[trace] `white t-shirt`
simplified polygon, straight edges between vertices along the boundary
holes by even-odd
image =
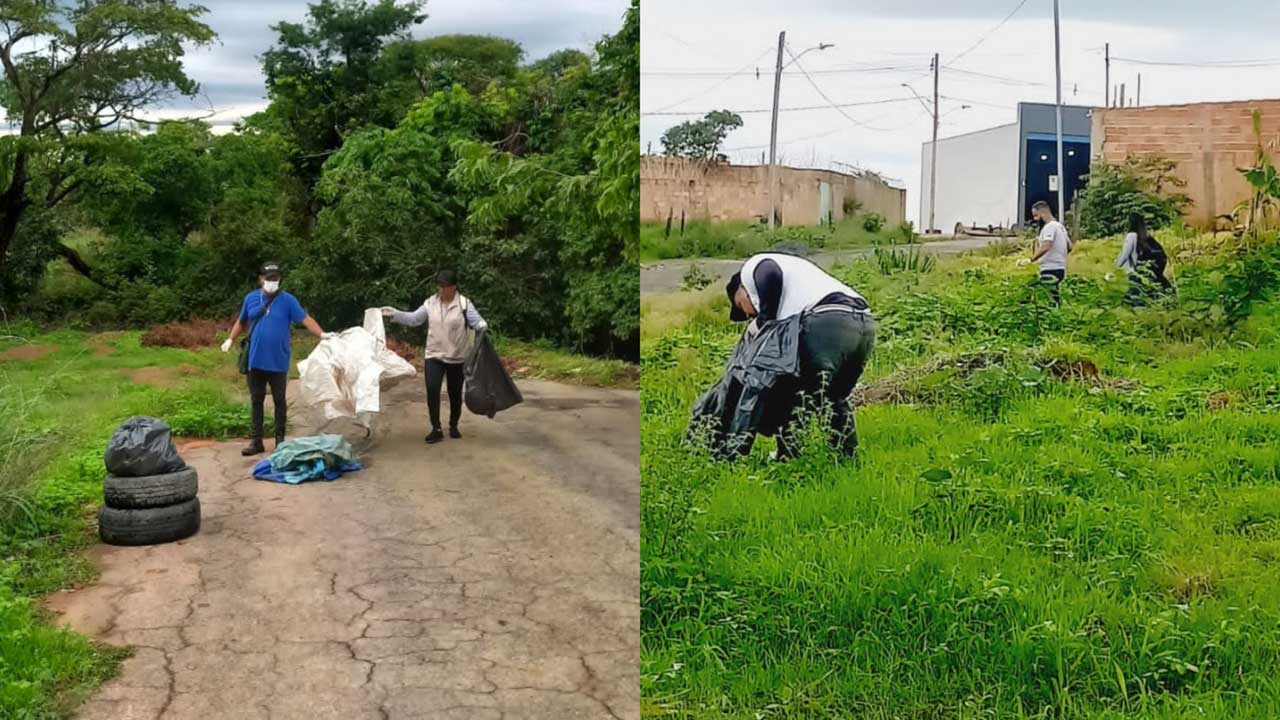
[[[1050,249],[1038,259],[1038,263],[1041,270],[1065,270],[1070,244],[1069,238],[1066,230],[1062,223],[1056,220],[1052,220],[1045,224],[1039,235],[1039,246],[1051,245]]]
[[[761,295],[756,285],[755,274],[756,267],[765,260],[772,260],[777,264],[783,278],[781,294],[774,319],[783,319],[809,309],[828,296],[834,293],[841,293],[856,299],[866,299],[858,293],[807,259],[783,253],[761,253],[751,257],[743,264],[740,277],[753,305],[758,309],[763,307]]]

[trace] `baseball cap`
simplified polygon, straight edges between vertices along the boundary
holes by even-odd
[[[726,285],[726,293],[730,302],[730,320],[736,322],[743,322],[749,319],[746,314],[736,305],[735,296],[738,290],[741,286],[741,272],[735,272]]]
[[[278,277],[282,276],[282,272],[280,264],[275,262],[269,262],[263,265],[262,265],[259,271],[259,275],[266,277],[274,276]]]

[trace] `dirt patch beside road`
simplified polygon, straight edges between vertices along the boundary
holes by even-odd
[[[368,468],[332,482],[289,486],[253,480],[238,442],[187,449],[183,457],[198,470],[205,526],[188,541],[148,548],[98,548],[94,554],[103,574],[96,584],[49,598],[64,623],[111,643],[135,646],[121,673],[79,710],[84,720],[276,719],[551,718],[625,719],[639,718],[639,409],[638,394],[525,380],[520,385],[529,401],[491,420],[467,414],[461,426],[465,438],[424,446],[425,412],[418,383],[404,383],[383,396],[388,410],[366,456]]]
[[[15,347],[0,354],[0,361],[30,361],[40,359],[60,349],[53,345],[38,345],[28,344]]]
[[[156,387],[169,388],[179,386],[186,378],[202,373],[201,368],[188,364],[173,366],[159,366],[120,371],[136,383],[151,385]]]

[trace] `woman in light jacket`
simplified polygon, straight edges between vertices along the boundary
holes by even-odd
[[[463,362],[469,343],[469,330],[484,331],[488,325],[469,300],[457,291],[456,273],[444,269],[437,274],[438,291],[424,302],[416,311],[408,312],[388,307],[382,309],[382,314],[394,323],[414,327],[427,323],[428,330],[424,356],[424,369],[428,408],[432,429],[425,439],[426,444],[434,444],[444,439],[440,420],[441,384],[446,380],[450,404],[449,435],[454,439],[462,438],[457,426],[461,416],[463,381]]]
[[[1124,238],[1121,250],[1115,264],[1117,268],[1126,272],[1130,285],[1125,297],[1127,303],[1135,306],[1145,304],[1147,298],[1155,296],[1159,292],[1170,293],[1174,289],[1171,283],[1164,275],[1167,261],[1163,248],[1150,234],[1143,216],[1138,213],[1130,213],[1128,220],[1129,231]],[[1158,285],[1158,289],[1151,285]]]

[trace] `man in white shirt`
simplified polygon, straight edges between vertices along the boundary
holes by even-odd
[[[1055,219],[1048,203],[1044,201],[1038,201],[1032,205],[1033,218],[1042,224],[1036,250],[1031,260],[1039,264],[1040,282],[1048,288],[1054,306],[1060,305],[1060,284],[1064,280],[1067,263],[1067,256],[1071,248],[1069,236],[1063,224]]]
[[[831,441],[833,446],[851,456],[856,449],[857,438],[850,395],[864,369],[874,345],[875,324],[866,299],[807,259],[783,253],[761,253],[749,258],[727,284],[726,291],[731,303],[730,319],[738,323],[752,319],[751,332],[769,323],[802,314],[799,346],[800,384],[790,398],[791,402],[777,409],[778,457],[784,459],[794,455],[795,443],[788,430],[796,405],[804,401],[818,401],[831,407]]]

